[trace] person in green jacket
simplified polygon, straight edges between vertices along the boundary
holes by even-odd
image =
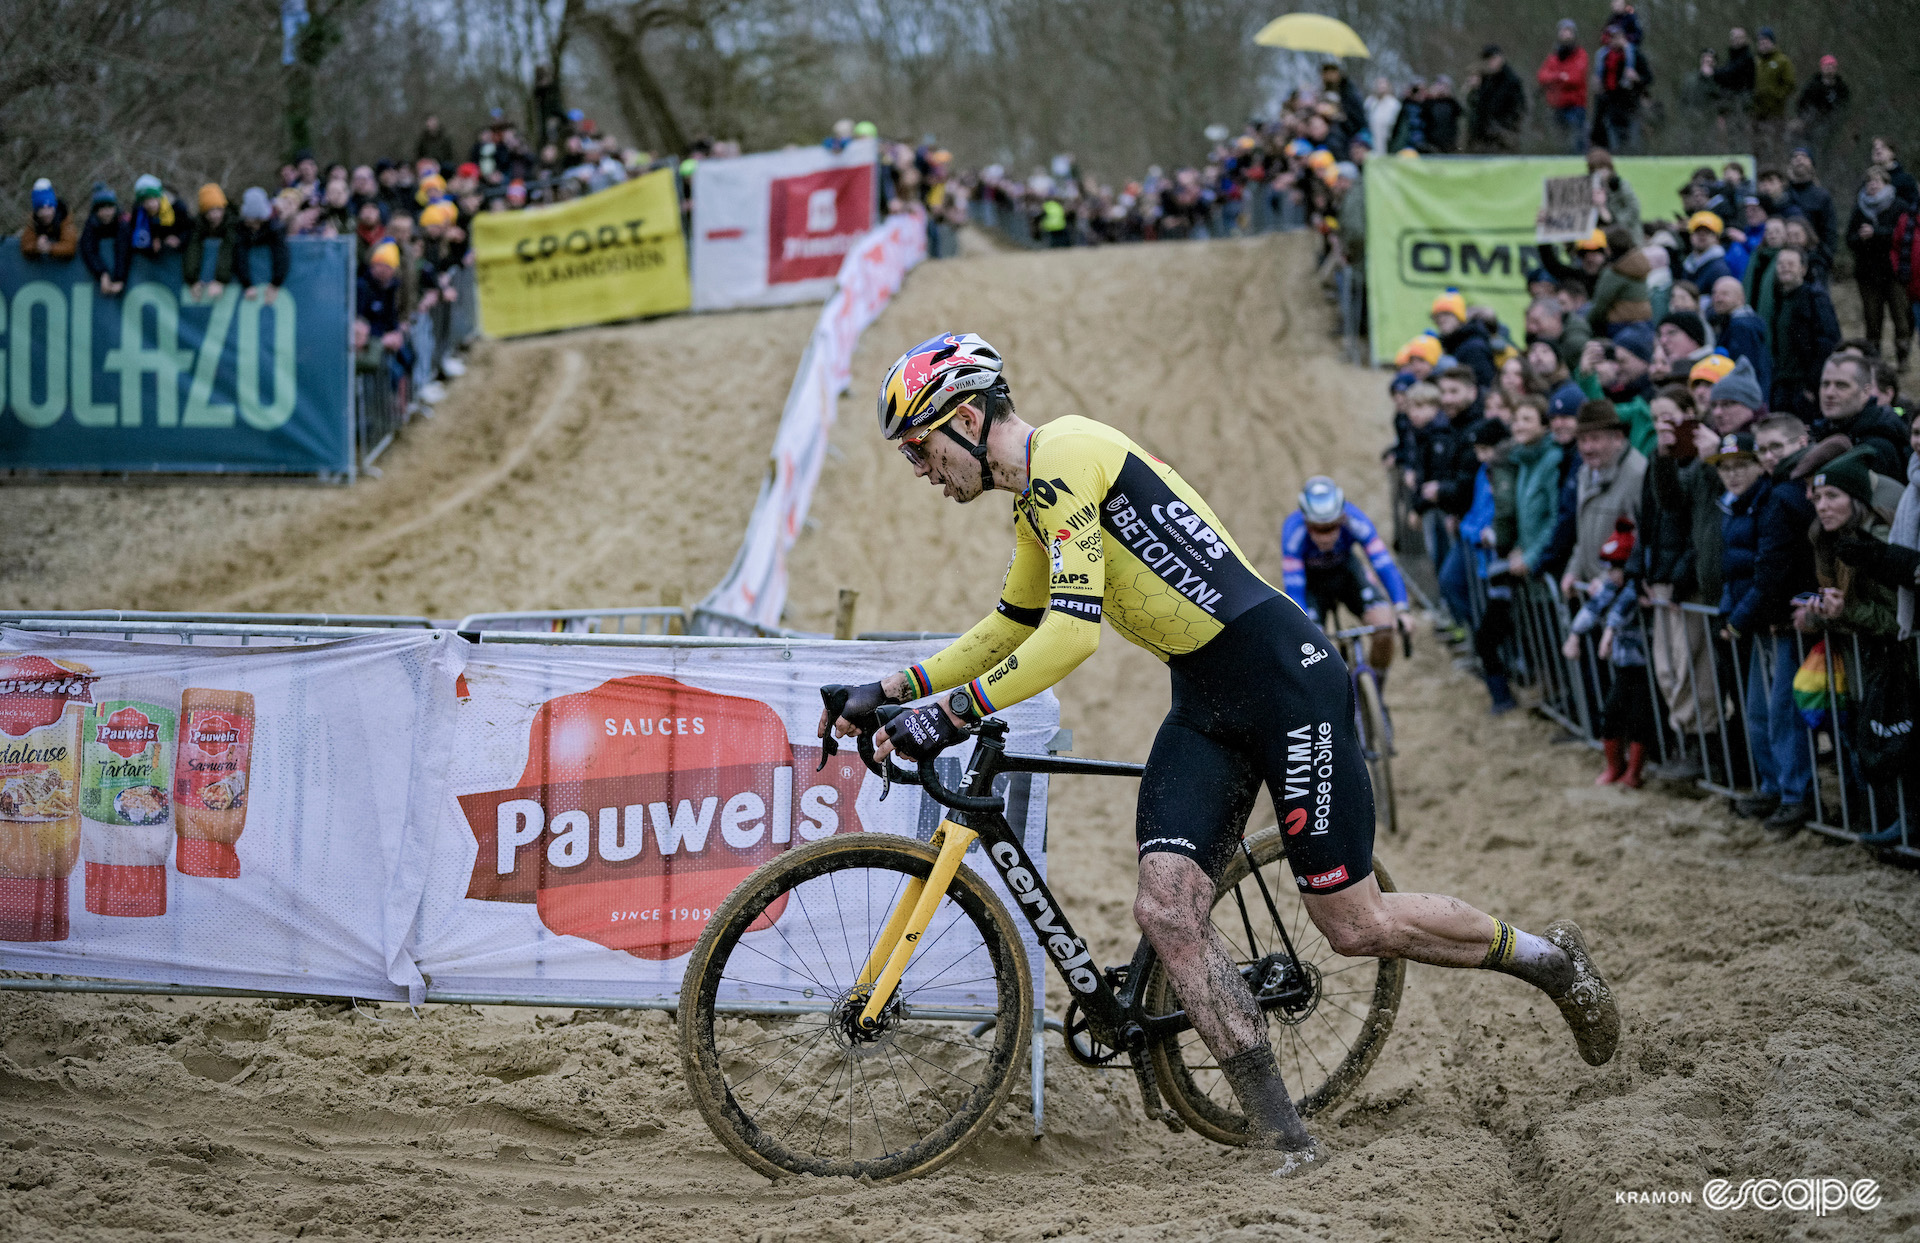
[[[1599,275],[1587,316],[1593,336],[1611,335],[1627,323],[1652,323],[1653,311],[1647,279],[1652,271],[1652,264],[1644,251],[1624,229],[1614,228],[1606,232],[1609,262]]]
[[[1513,411],[1512,440],[1507,457],[1515,469],[1513,496],[1515,531],[1514,544],[1508,555],[1508,570],[1516,579],[1535,574],[1549,552],[1557,519],[1563,449],[1548,435],[1546,404],[1538,396],[1519,399]]]
[[[1772,262],[1787,243],[1784,219],[1774,216],[1766,221],[1759,246],[1751,257],[1743,277],[1747,305],[1759,316],[1763,324],[1770,323],[1776,299],[1776,288]]]
[[[1776,121],[1784,119],[1797,87],[1796,72],[1791,60],[1776,44],[1772,27],[1761,27],[1755,44],[1754,83],[1751,107],[1756,121]]]
[[[1815,571],[1822,590],[1811,604],[1796,606],[1795,625],[1804,631],[1823,627],[1877,639],[1894,640],[1900,632],[1896,590],[1839,559],[1836,552],[1842,543],[1864,537],[1885,543],[1890,529],[1872,511],[1871,455],[1856,448],[1829,462],[1811,477],[1809,492],[1817,519],[1808,533],[1814,548]]]
[[[1631,446],[1650,459],[1657,448],[1657,434],[1649,405],[1653,391],[1649,378],[1654,341],[1646,325],[1633,325],[1620,331],[1612,342],[1598,337],[1587,344],[1573,379],[1590,400],[1603,399],[1612,402],[1627,431]]]

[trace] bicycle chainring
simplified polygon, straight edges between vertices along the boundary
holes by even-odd
[[[1111,1048],[1093,1039],[1090,1033],[1090,1025],[1076,998],[1069,1003],[1062,1023],[1064,1044],[1069,1056],[1079,1064],[1092,1068],[1101,1068],[1110,1064],[1120,1055],[1120,1050]]]

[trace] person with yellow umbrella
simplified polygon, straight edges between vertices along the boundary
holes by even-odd
[[[1339,20],[1319,14],[1293,13],[1271,21],[1256,34],[1255,42],[1261,45],[1337,58],[1344,57],[1371,58],[1367,46],[1351,28]],[[1326,99],[1339,105],[1342,116],[1335,128],[1338,132],[1333,147],[1344,154],[1351,139],[1367,127],[1367,117],[1361,93],[1337,60],[1329,59],[1321,64],[1322,87]]]

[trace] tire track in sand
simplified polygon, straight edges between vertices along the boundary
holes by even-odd
[[[292,573],[227,594],[214,602],[210,611],[233,611],[243,603],[310,581],[326,569],[366,560],[373,552],[449,517],[507,479],[541,446],[566,416],[586,371],[585,359],[577,349],[568,348],[559,353],[559,376],[540,415],[517,443],[491,468],[470,478],[467,482],[425,510],[393,526],[385,527],[366,537],[336,547]]]

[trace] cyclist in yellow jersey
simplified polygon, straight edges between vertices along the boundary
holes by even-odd
[[[1209,918],[1217,878],[1235,850],[1263,781],[1284,819],[1289,864],[1315,926],[1338,953],[1499,970],[1540,987],[1557,1003],[1589,1064],[1604,1064],[1617,1044],[1619,1020],[1612,994],[1572,921],[1560,920],[1531,935],[1446,895],[1383,893],[1372,875],[1372,793],[1355,732],[1350,682],[1343,663],[1301,609],[1257,574],[1204,500],[1175,470],[1108,425],[1071,415],[1036,428],[1017,418],[995,349],[975,334],[946,333],[915,346],[891,367],[880,394],[881,426],[923,478],[963,504],[995,489],[1014,493],[1014,550],[997,609],[935,657],[855,689],[841,720],[820,723],[848,736],[884,705],[950,694],[897,716],[876,738],[876,754],[923,759],[964,738],[967,724],[1058,683],[1097,648],[1101,618],[1170,665],[1174,701],[1146,764],[1136,816],[1140,879],[1134,912],[1263,1142],[1289,1154],[1283,1173],[1306,1167],[1321,1153],[1286,1094],[1253,996]]]

